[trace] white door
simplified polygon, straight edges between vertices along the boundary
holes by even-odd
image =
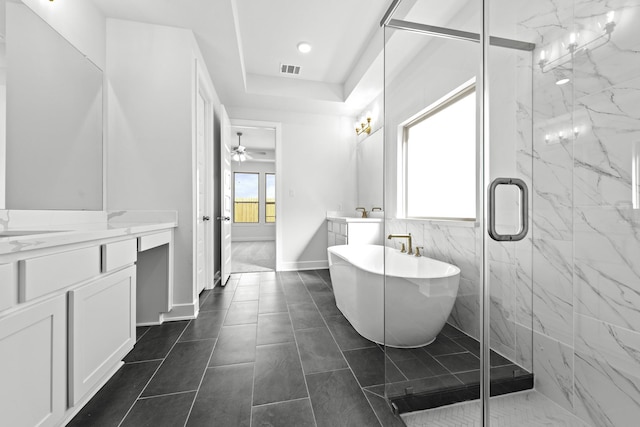
[[[221,216],[218,218],[221,222],[221,285],[225,286],[231,272],[231,206],[232,202],[231,185],[231,126],[229,118],[225,108],[221,105],[221,151],[220,155],[221,161]]]
[[[207,160],[207,103],[203,94],[199,90],[196,98],[196,200],[196,290],[198,295],[204,289],[208,281],[208,268],[210,255],[208,250],[210,246],[207,242],[208,228],[207,221],[209,221],[208,210],[208,187],[207,182],[209,162]]]

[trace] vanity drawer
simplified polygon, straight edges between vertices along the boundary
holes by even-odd
[[[348,224],[346,223],[340,223],[339,226],[339,235],[340,234],[344,236],[347,236],[348,226]],[[334,230],[337,232],[338,230]]]
[[[327,224],[327,228],[328,232],[333,232],[334,230],[334,224],[336,224],[332,221],[328,221]]]
[[[86,248],[19,261],[19,297],[21,303],[63,288],[96,276],[100,274],[100,246]]]
[[[128,240],[102,245],[102,272],[109,272],[119,268],[125,266],[135,263],[137,259],[137,243],[136,239],[132,239]]]
[[[0,311],[10,308],[18,303],[18,287],[16,269],[15,263],[8,264],[0,264]]]
[[[154,248],[171,242],[171,231],[167,231],[165,232],[157,233],[149,235],[138,237],[138,251],[140,252]]]

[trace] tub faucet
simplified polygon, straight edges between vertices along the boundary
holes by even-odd
[[[393,238],[406,238],[408,241],[408,249],[407,254],[411,255],[413,254],[412,243],[412,238],[411,233],[407,233],[409,234],[392,234],[388,235],[388,239],[390,240]]]

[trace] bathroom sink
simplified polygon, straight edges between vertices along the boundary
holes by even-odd
[[[60,232],[65,230],[6,230],[4,231],[0,231],[0,238],[5,237],[15,237],[42,234]]]

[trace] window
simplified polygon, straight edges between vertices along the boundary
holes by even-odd
[[[234,222],[239,223],[259,223],[259,173],[242,173],[236,172],[234,175]]]
[[[407,217],[458,220],[476,220],[476,106],[475,85],[468,85],[463,89],[455,92],[406,125],[403,130],[404,140],[404,193],[405,213]]]
[[[275,174],[267,173],[265,176],[266,180],[265,187],[265,192],[266,196],[265,201],[265,223],[274,223],[276,218],[275,203]]]

